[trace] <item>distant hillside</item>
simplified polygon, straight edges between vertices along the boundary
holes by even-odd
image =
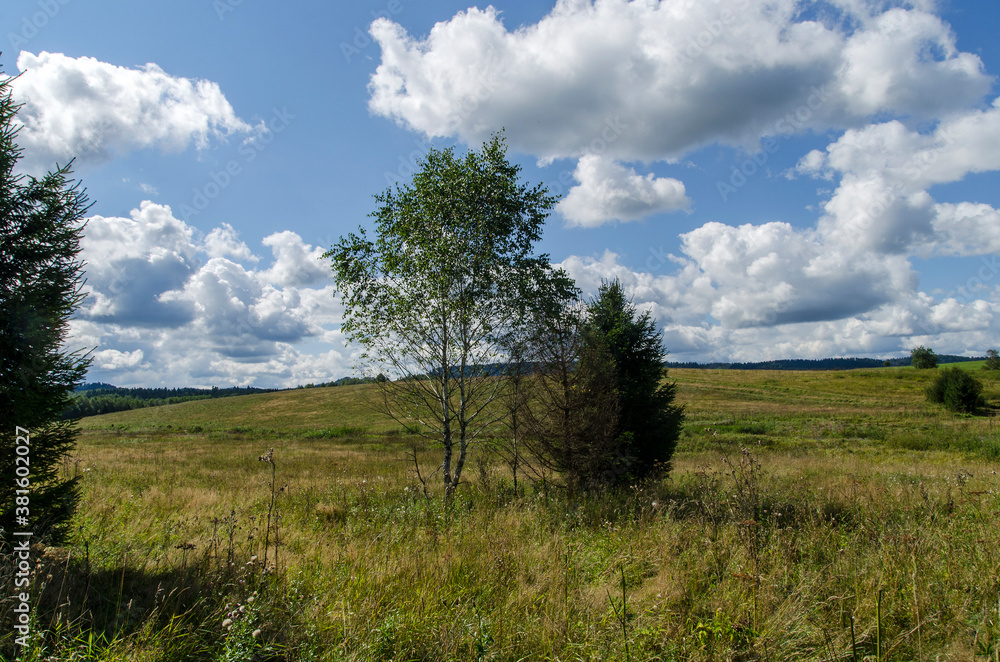
[[[845,370],[883,367],[887,360],[870,358],[827,358],[818,360],[798,359],[788,359],[760,362],[738,363],[705,363],[683,362],[667,362],[666,367],[671,368],[704,369],[764,370]],[[938,355],[939,364],[955,363],[971,361],[982,361],[984,357],[967,357],[951,355]],[[887,359],[890,367],[899,367],[912,365],[910,357]]]
[[[327,388],[302,388],[221,398],[206,398],[168,406],[151,407],[84,418],[79,425],[83,429],[105,429],[110,425],[134,428],[174,428],[236,433],[254,430],[279,430],[298,433],[308,431],[324,436],[336,436],[344,432],[345,427],[383,432],[400,429],[399,423],[377,413],[377,392],[371,385],[364,384]]]
[[[273,392],[278,389],[265,389],[249,387],[241,387],[203,389],[199,388],[122,388],[107,383],[85,383],[77,388],[74,394],[73,403],[63,414],[63,418],[77,418],[121,411],[206,399],[229,397],[239,395]]]

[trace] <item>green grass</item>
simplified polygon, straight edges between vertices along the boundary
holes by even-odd
[[[124,411],[83,419],[80,426],[85,430],[117,428],[156,430],[190,430],[197,427],[203,430],[222,432],[227,430],[296,432],[343,427],[364,428],[377,432],[397,428],[398,424],[377,415],[373,390],[365,385],[305,389],[204,400],[145,409]]]
[[[971,371],[981,371],[987,361],[981,360],[979,361],[972,361],[955,363],[943,364],[944,367],[957,367]]]
[[[988,660],[1000,655],[1000,433],[989,416],[956,416],[926,401],[925,390],[936,371],[870,370],[840,372],[671,371],[688,416],[670,479],[570,501],[555,488],[536,484],[515,495],[508,467],[485,448],[476,449],[454,503],[442,502],[437,449],[373,410],[371,386],[322,388],[228,398],[85,418],[77,455],[64,470],[81,476],[83,500],[68,547],[48,550],[31,588],[39,635],[27,659],[174,660],[874,660],[876,638],[888,660]],[[267,527],[271,467],[258,458],[273,447],[277,506]],[[1000,382],[984,378],[987,400],[1000,402]],[[413,472],[413,448],[430,496]],[[0,631],[0,646],[10,647],[10,633]],[[881,626],[875,614],[881,593]]]
[[[987,361],[983,360],[979,360],[977,361],[963,361],[952,363],[948,363],[938,364],[937,368],[944,367],[957,367],[971,371],[981,371]],[[880,368],[887,370],[916,370],[911,366],[892,366],[887,368]]]

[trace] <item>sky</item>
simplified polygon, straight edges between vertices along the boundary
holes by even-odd
[[[1000,39],[1000,4],[964,2],[847,0],[569,0],[476,5],[448,0],[356,0],[348,2],[5,0],[0,8],[0,64],[19,103],[21,172],[36,176],[70,159],[92,202],[82,243],[88,296],[72,323],[67,347],[93,350],[88,380],[127,386],[292,386],[354,375],[361,348],[346,343],[340,329],[341,308],[323,252],[346,233],[373,226],[374,196],[410,177],[430,148],[475,149],[501,129],[524,180],[561,196],[537,247],[592,296],[603,279],[618,278],[662,329],[669,360],[708,362],[844,356],[902,357],[919,344],[947,354],[980,355],[1000,342]]]

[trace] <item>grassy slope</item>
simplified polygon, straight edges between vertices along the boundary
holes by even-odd
[[[305,389],[203,400],[171,405],[112,413],[83,419],[80,426],[86,430],[118,426],[152,428],[191,428],[195,426],[217,431],[238,428],[266,430],[297,431],[348,426],[384,431],[400,427],[375,413],[374,389],[366,385],[347,386]]]
[[[882,368],[846,371],[755,371],[672,369],[668,375],[678,384],[678,401],[686,407],[689,437],[699,437],[705,427],[723,425],[716,432],[734,431],[748,418],[775,443],[802,448],[834,437],[849,438],[851,430],[862,432],[855,437],[865,438],[864,426],[880,428],[868,431],[882,441],[896,432],[909,435],[919,430],[959,431],[985,423],[986,419],[961,420],[925,400],[925,390],[938,371]],[[370,385],[306,389],[200,401],[115,413],[83,419],[80,426],[89,433],[111,428],[167,432],[173,429],[268,435],[302,436],[318,430],[359,429],[376,436],[401,431],[400,425],[376,412],[377,391]],[[980,371],[988,401],[1000,401],[1000,380]]]
[[[281,659],[823,660],[850,659],[850,618],[855,618],[859,657],[874,654],[876,597],[883,591],[883,637],[894,659],[966,659],[1000,650],[1000,493],[998,436],[989,417],[956,417],[926,402],[924,391],[934,371],[879,369],[842,372],[705,371],[672,369],[688,418],[670,482],[571,504],[541,489],[513,497],[507,468],[483,452],[473,458],[454,510],[444,510],[435,480],[429,482],[433,500],[424,499],[406,452],[417,440],[373,412],[370,386],[309,389],[196,402],[85,418],[77,459],[66,468],[83,476],[83,503],[64,567],[56,564],[38,602],[43,630],[67,619],[108,634],[103,659],[245,659],[264,642]],[[274,447],[282,573],[262,575],[271,468],[257,458]],[[47,646],[54,659],[70,659],[89,633],[70,627]],[[434,478],[440,455],[432,447],[417,447],[422,474]],[[629,614],[624,635],[616,614],[623,576]],[[228,632],[220,626],[237,604],[248,609]],[[1000,401],[1000,381],[987,379],[986,397]],[[336,432],[323,439],[309,433],[325,429]]]

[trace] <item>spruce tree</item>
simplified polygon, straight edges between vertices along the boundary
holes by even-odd
[[[619,441],[619,454],[628,462],[618,462],[618,466],[629,466],[629,472],[620,476],[620,481],[632,477],[641,477],[668,470],[683,421],[683,408],[674,404],[677,385],[666,382],[665,356],[662,334],[648,312],[639,313],[619,281],[603,282],[596,297],[586,307],[591,336],[606,347],[614,363],[619,408],[616,435]]]
[[[8,542],[13,531],[32,532],[35,537],[57,543],[63,535],[78,498],[77,480],[60,475],[61,462],[73,450],[77,433],[72,420],[62,420],[75,387],[84,379],[90,359],[84,354],[64,350],[69,319],[82,300],[82,263],[79,258],[82,219],[88,208],[86,194],[69,179],[69,164],[39,178],[18,174],[16,168],[22,153],[16,142],[18,128],[14,120],[20,106],[12,100],[8,79],[0,79],[0,412],[4,413],[0,434],[0,526]],[[25,502],[24,495],[17,495],[15,480],[27,477],[29,486],[27,518],[14,509]],[[17,456],[18,436],[27,441],[27,455]],[[28,476],[23,476],[26,457]]]

